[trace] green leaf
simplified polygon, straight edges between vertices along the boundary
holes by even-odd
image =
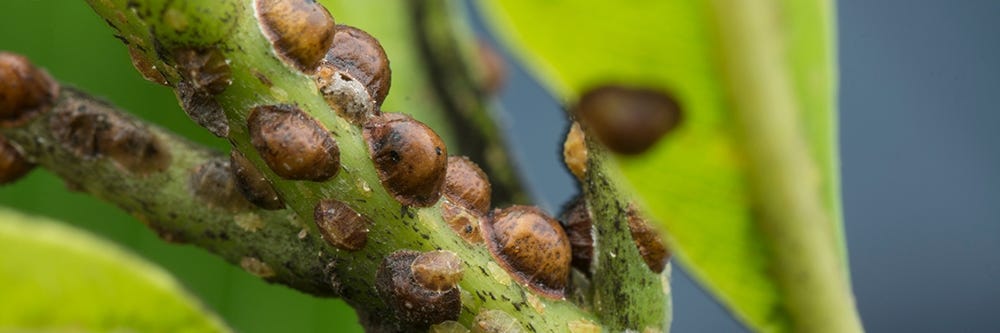
[[[169,332],[225,332],[230,331],[223,323],[183,290],[176,280],[159,268],[113,245],[83,232],[51,220],[19,214],[0,207],[0,295],[0,329],[35,330]]]
[[[638,194],[646,211],[655,218],[683,265],[745,324],[762,331],[860,331],[849,288],[840,219],[837,178],[831,2],[823,0],[640,0],[618,1],[586,0],[481,0],[482,6],[503,38],[558,96],[570,105],[585,91],[599,85],[637,86],[671,92],[683,105],[683,123],[646,153],[634,157],[618,156],[609,162],[619,173],[618,180]]]

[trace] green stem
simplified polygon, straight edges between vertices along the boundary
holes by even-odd
[[[594,255],[597,259],[594,268],[592,286],[594,294],[594,308],[602,323],[613,331],[642,331],[650,329],[654,331],[668,331],[671,319],[669,283],[669,266],[662,275],[653,272],[644,262],[631,234],[627,214],[632,200],[618,188],[613,168],[608,165],[613,161],[600,143],[588,139],[588,156],[586,181],[582,184],[593,223],[595,234]]]
[[[228,140],[265,174],[288,205],[310,229],[310,234],[318,234],[312,219],[314,208],[321,199],[334,199],[347,203],[356,211],[374,221],[365,249],[353,252],[330,249],[338,263],[338,273],[359,287],[345,290],[341,295],[359,310],[382,320],[393,320],[373,288],[375,272],[383,258],[395,251],[405,249],[425,251],[443,249],[456,253],[465,263],[465,276],[458,286],[474,296],[463,299],[460,322],[468,326],[480,311],[495,309],[503,310],[532,330],[550,332],[565,331],[570,322],[593,318],[568,301],[541,300],[542,307],[527,306],[532,291],[499,276],[505,273],[490,270],[492,258],[484,247],[469,244],[452,231],[442,219],[439,207],[419,208],[403,207],[381,186],[360,129],[341,118],[325,103],[312,79],[282,62],[260,30],[250,0],[224,0],[209,2],[158,0],[88,0],[96,12],[111,23],[134,48],[142,49],[140,55],[160,68],[169,83],[176,86],[180,79],[176,65],[164,51],[179,47],[213,48],[219,50],[228,62],[233,83],[213,98],[224,110],[229,127]],[[264,163],[250,142],[246,124],[249,112],[256,105],[294,104],[330,131],[339,146],[341,170],[335,177],[325,182],[293,181],[276,176]],[[314,260],[312,255],[299,260]]]
[[[791,316],[794,330],[801,332],[858,332],[863,330],[854,306],[854,302],[834,237],[832,216],[823,203],[820,169],[810,155],[784,53],[779,13],[770,1],[735,1],[713,0],[711,8],[720,31],[722,61],[736,114],[737,125],[747,148],[751,183],[755,195],[760,227],[770,239],[771,251],[776,261],[772,268],[786,301],[785,309]]]

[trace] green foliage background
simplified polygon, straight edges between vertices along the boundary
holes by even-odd
[[[352,311],[343,301],[315,298],[278,285],[270,285],[193,246],[168,244],[159,239],[138,221],[110,205],[87,195],[69,191],[62,181],[43,170],[37,170],[26,178],[10,186],[0,187],[0,205],[33,214],[53,217],[98,234],[127,248],[172,272],[187,288],[218,314],[234,329],[241,332],[318,332],[323,331],[362,332]],[[170,90],[144,81],[131,66],[126,49],[121,42],[113,38],[112,32],[83,1],[0,1],[0,50],[22,53],[64,83],[78,87],[108,100],[142,118],[201,143],[223,150],[229,145],[197,126],[182,112]],[[17,288],[17,286],[1,286],[0,295],[4,288]]]

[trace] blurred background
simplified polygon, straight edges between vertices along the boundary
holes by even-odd
[[[1000,329],[1000,248],[1000,112],[991,99],[1000,93],[1000,0],[935,1],[929,0],[838,0],[839,20],[841,153],[844,206],[853,283],[861,315],[869,332],[987,331]],[[131,217],[89,196],[67,191],[61,181],[41,170],[15,185],[0,188],[0,205],[63,220],[106,237],[168,269],[211,308],[240,332],[360,332],[350,309],[337,300],[323,300],[267,284],[194,247],[165,244]],[[227,145],[196,126],[180,111],[171,92],[143,81],[131,66],[124,48],[82,1],[0,0],[0,49],[23,53],[61,80],[104,97],[150,121],[222,150]],[[542,206],[552,212],[577,192],[572,178],[563,168],[559,151],[566,123],[558,104],[508,56],[508,83],[502,95],[507,131],[533,191],[543,200]],[[732,332],[744,329],[679,269],[674,269],[674,332]],[[490,38],[479,19],[473,24],[479,34]]]

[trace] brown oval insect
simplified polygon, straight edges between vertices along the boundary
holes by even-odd
[[[320,65],[314,78],[319,89],[328,105],[340,116],[357,125],[362,125],[371,117],[378,113],[375,103],[362,83],[352,77],[346,73],[325,65]]]
[[[244,155],[237,150],[233,149],[230,154],[230,163],[237,190],[250,202],[263,209],[270,210],[276,210],[284,208],[284,202],[268,180],[264,176]]]
[[[654,272],[659,274],[664,270],[671,256],[671,254],[659,234],[643,217],[638,209],[634,204],[630,204],[627,212],[628,224],[631,234],[639,252],[647,266]]]
[[[311,75],[332,45],[336,30],[336,25],[334,19],[322,5],[314,0],[256,0],[256,12],[261,29],[272,44],[276,54],[291,65],[305,73]]]
[[[43,70],[36,67],[25,57],[11,53],[0,52],[0,126],[7,127],[19,126],[26,123],[36,115],[50,107],[58,94],[58,84]]]
[[[378,106],[382,105],[389,91],[391,83],[391,70],[388,57],[378,40],[363,30],[348,25],[338,25],[334,40],[333,45],[326,54],[320,67],[332,67],[347,73],[352,77],[363,84]]]
[[[462,204],[466,207],[480,214],[486,214],[490,208],[491,200],[491,185],[485,173],[473,162],[465,157],[452,156],[447,159],[447,170],[444,187],[444,195],[450,200]]]
[[[182,80],[177,83],[175,93],[185,113],[199,125],[205,128],[218,137],[227,137],[229,132],[229,126],[222,107],[214,97],[222,93],[232,82],[229,62],[221,51],[216,46],[207,48],[181,48],[173,51],[173,57]]]
[[[590,268],[593,259],[594,249],[594,238],[592,220],[589,213],[585,199],[583,195],[577,195],[564,209],[561,218],[565,225],[565,229],[572,249],[572,265],[588,276],[591,274]]]
[[[480,222],[483,218],[481,215],[461,205],[456,204],[447,200],[441,203],[442,216],[446,223],[462,238],[471,243],[482,243],[483,239],[480,230]]]
[[[334,138],[321,124],[295,106],[283,105],[256,106],[251,112],[248,119],[248,128],[251,139],[251,143],[274,173],[286,179],[295,180],[324,181],[336,175],[340,168],[339,148]]]
[[[504,311],[498,310],[486,310],[479,313],[473,320],[471,333],[519,333],[524,331],[522,325],[514,318]]]
[[[31,171],[36,166],[30,162],[4,137],[0,135],[0,185],[11,183],[21,178]]]
[[[354,251],[362,249],[367,242],[367,237],[369,228],[372,224],[371,220],[357,212],[342,202],[332,199],[324,199],[319,202],[314,210],[314,221],[319,229],[324,239],[330,244],[343,250]]]
[[[612,151],[623,154],[639,154],[649,149],[667,133],[676,127],[681,121],[681,106],[671,95],[665,92],[647,89],[616,86],[602,86],[587,92],[582,96],[574,109],[575,114],[589,132],[594,133],[600,141]]]
[[[461,261],[455,253],[443,250],[437,250],[420,254],[413,262],[411,266],[412,273],[416,282],[425,288],[436,291],[444,291],[455,287],[462,278],[464,269]]]
[[[128,49],[131,62],[135,68],[145,80],[168,87],[169,83],[163,75],[157,68],[141,50],[133,44],[129,44]]]
[[[581,182],[585,180],[588,160],[588,153],[585,140],[585,135],[578,122],[573,122],[564,142],[563,150],[564,162],[573,175]]]
[[[494,211],[492,221],[481,227],[489,250],[493,256],[516,280],[547,297],[557,299],[563,299],[569,276],[572,253],[568,238],[559,223],[536,207],[524,206],[513,206],[502,210],[498,209]]]
[[[432,325],[449,320],[456,320],[461,311],[461,298],[458,288],[451,288],[444,291],[436,291],[425,288],[415,281],[411,267],[414,261],[422,253],[408,250],[401,250],[391,254],[383,260],[376,274],[375,284],[377,292],[394,313],[402,331],[425,330]]]
[[[447,169],[447,149],[440,137],[427,126],[407,115],[396,113],[385,113],[371,119],[364,127],[364,136],[383,187],[401,203],[408,206],[425,207],[435,204],[440,197]]]
[[[238,192],[236,182],[231,171],[230,162],[220,158],[216,159],[211,159],[204,163],[196,167],[192,171],[188,184],[195,196],[210,206],[226,210],[230,212],[235,212],[248,210],[250,206],[249,202]]]

